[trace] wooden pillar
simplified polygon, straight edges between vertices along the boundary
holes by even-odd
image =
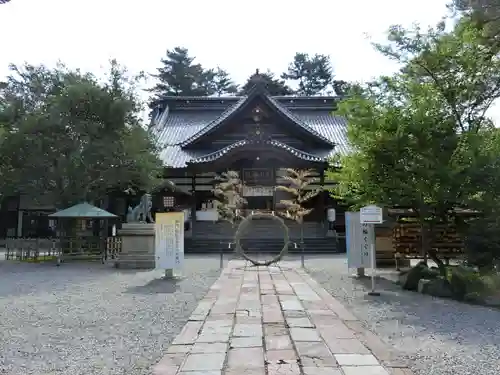
[[[273,175],[274,183],[273,196],[272,200],[273,200],[272,206],[272,210],[275,211],[276,211],[276,204],[279,202],[276,202],[276,186],[278,185],[277,182],[277,168],[275,167],[273,167]]]
[[[323,224],[325,234],[325,236],[328,229],[328,223],[326,219],[326,207],[327,193],[324,189],[325,185],[325,169],[324,165],[321,169],[320,174],[321,198],[320,196],[320,208],[322,217],[321,221]]]
[[[196,224],[196,203],[197,205],[196,196],[196,173],[192,171],[191,180],[192,178],[191,185],[192,202],[191,207],[191,231],[193,237],[194,235],[194,228]]]

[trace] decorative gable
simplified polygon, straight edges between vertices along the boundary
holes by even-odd
[[[319,147],[334,147],[333,143],[310,127],[265,92],[256,87],[247,97],[243,97],[235,104],[224,111],[219,118],[214,120],[182,143],[180,147],[191,148],[201,144],[207,144],[220,141],[224,143],[244,139],[256,136],[264,137],[279,136],[285,143],[288,136],[311,144],[315,144]]]

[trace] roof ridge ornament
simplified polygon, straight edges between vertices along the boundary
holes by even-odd
[[[267,91],[266,88],[266,84],[267,82],[263,74],[262,75],[257,67],[255,73],[251,76],[250,80],[252,84],[254,89],[260,91]]]

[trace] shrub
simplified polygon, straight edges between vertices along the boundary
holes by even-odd
[[[421,279],[436,279],[439,275],[439,271],[429,268],[425,262],[419,262],[418,264],[408,271],[405,283],[402,285],[403,289],[416,291],[418,288],[418,284]]]
[[[500,260],[500,217],[497,213],[489,214],[473,219],[469,224],[465,232],[465,238],[466,254],[468,263],[488,272],[494,268],[494,264]]]
[[[455,299],[478,303],[482,302],[489,296],[496,292],[500,286],[500,277],[498,274],[482,275],[474,269],[467,267],[460,266],[458,267],[454,267],[451,271],[451,275],[449,279],[451,287],[453,292],[453,296]]]

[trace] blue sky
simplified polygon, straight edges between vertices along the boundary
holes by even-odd
[[[8,73],[7,66],[9,62],[20,63],[24,61],[54,65],[59,59],[70,66],[101,74],[109,59],[116,58],[133,72],[143,71],[154,72],[166,50],[178,45],[187,47],[205,67],[220,66],[229,71],[237,82],[243,82],[256,68],[282,72],[296,51],[331,55],[337,78],[347,80],[366,80],[377,75],[391,73],[397,67],[373,50],[369,40],[380,41],[385,38],[385,32],[392,23],[409,26],[416,21],[423,26],[435,25],[446,12],[446,0],[310,0],[306,1],[262,0],[245,1],[215,0],[187,0],[181,1],[149,0],[12,0],[7,4],[0,6],[0,32],[2,47],[0,58],[0,78]]]

